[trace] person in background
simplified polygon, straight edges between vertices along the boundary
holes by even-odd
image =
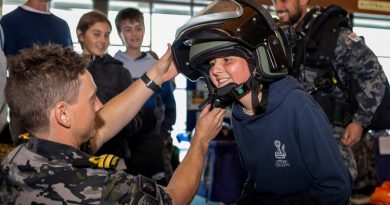
[[[9,133],[9,126],[7,121],[8,111],[8,107],[6,102],[5,95],[4,91],[7,79],[7,61],[3,51],[4,39],[3,32],[1,26],[0,27],[0,162],[13,148],[13,143]]]
[[[17,54],[21,50],[25,48],[30,48],[34,44],[45,45],[49,43],[61,45],[65,47],[72,47],[72,41],[69,27],[67,22],[50,12],[50,6],[51,0],[27,0],[24,4],[18,7],[10,13],[6,14],[1,18],[0,23],[4,31],[4,52],[7,57]],[[21,134],[25,132],[24,128],[20,126],[20,121],[13,116],[11,111],[10,116],[10,129],[13,140],[15,144],[19,143],[17,138]]]
[[[89,62],[88,69],[92,76],[97,87],[97,96],[102,103],[104,104],[124,90],[133,82],[133,80],[129,72],[123,67],[121,62],[115,59],[106,53],[108,47],[110,43],[109,38],[112,29],[111,24],[105,14],[98,11],[90,11],[82,16],[79,21],[76,30],[77,36],[83,50],[82,57]],[[131,155],[127,141],[141,126],[141,118],[137,115],[132,121],[123,128],[120,132],[107,142],[95,153],[96,155],[109,154],[113,154],[128,161]]]
[[[176,105],[171,82],[167,82],[162,85],[162,90],[154,95],[147,101],[142,109],[142,120],[143,124],[141,129],[136,133],[135,137],[131,139],[130,148],[132,155],[130,162],[130,173],[135,174],[142,174],[157,180],[164,185],[169,180],[172,170],[168,158],[164,158],[164,147],[168,144],[172,144],[171,133],[172,127],[176,119]],[[141,48],[145,31],[143,14],[138,9],[132,8],[127,8],[118,12],[115,20],[116,28],[121,39],[126,46],[126,51],[119,51],[113,56],[118,60],[123,62],[125,68],[129,70],[133,78],[137,79],[152,66],[156,63],[156,60],[150,55],[145,52],[141,52]]]
[[[10,59],[10,75],[6,88],[6,98],[11,110],[20,118],[24,126],[30,134],[30,139],[25,143],[18,146],[2,161],[0,169],[0,204],[160,204],[171,204],[176,205],[189,204],[194,196],[200,179],[203,162],[209,142],[220,131],[225,111],[221,109],[214,109],[209,111],[210,106],[206,107],[201,113],[197,122],[195,135],[187,154],[175,172],[167,187],[158,186],[154,181],[142,176],[132,176],[118,169],[122,167],[118,158],[114,157],[90,157],[79,149],[81,144],[90,140],[96,150],[118,132],[136,115],[146,101],[160,85],[177,75],[177,71],[171,60],[171,53],[170,48],[158,63],[144,74],[144,78],[136,81],[128,88],[108,102],[103,106],[96,95],[97,90],[91,75],[86,69],[87,64],[80,55],[71,48],[66,48],[56,45],[47,46],[33,46],[33,48],[22,50],[20,54]]]
[[[310,62],[321,62],[307,59],[305,63],[298,58],[299,55],[295,55],[294,70],[293,74],[309,93],[313,96],[326,112],[333,128],[333,133],[338,142],[345,162],[355,180],[354,190],[365,188],[371,188],[367,191],[370,193],[376,185],[377,178],[374,161],[370,155],[374,155],[373,138],[368,143],[365,139],[355,147],[364,135],[364,129],[368,127],[377,109],[381,103],[385,93],[386,84],[387,80],[384,72],[376,56],[365,43],[363,39],[356,34],[348,26],[341,26],[332,30],[326,31],[322,31],[324,39],[318,41],[327,43],[324,47],[314,48],[312,50],[320,52],[327,53],[325,49],[332,49],[331,57],[328,65],[321,67],[321,64],[312,65]],[[316,15],[308,14],[309,0],[273,0],[276,13],[279,19],[291,23],[299,31],[303,29],[308,22],[321,22],[319,21],[313,21]],[[336,80],[328,82],[338,82],[329,89],[325,86],[321,86],[318,82],[327,82],[327,69],[334,73],[333,75]],[[302,32],[297,32],[297,45],[294,53],[303,53],[302,49],[307,49],[303,46],[299,46],[301,42],[308,41],[307,37],[298,35]],[[335,38],[335,42],[334,47],[327,48],[332,45],[331,38],[335,29],[339,34]],[[350,112],[349,108],[354,107],[351,103],[353,98],[358,109]],[[329,25],[332,21],[330,17],[321,25]],[[339,113],[338,117],[332,113]],[[368,166],[366,162],[371,162]],[[312,27],[319,26],[314,24]],[[309,56],[315,56],[314,53]],[[310,49],[305,52],[309,53]]]
[[[5,97],[4,92],[5,87],[7,79],[7,61],[3,51],[4,46],[4,38],[3,31],[1,25],[0,26],[0,134],[7,125],[7,120],[8,108]]]
[[[164,141],[163,155],[164,167],[165,171],[166,169],[166,174],[170,176],[172,173],[176,168],[180,162],[179,156],[180,150],[177,146],[173,145],[173,141],[171,137],[167,137]],[[154,58],[154,59],[158,61],[159,59],[158,54],[151,50],[145,52]],[[174,90],[176,87],[175,81],[171,80],[172,89]]]
[[[232,105],[232,127],[242,162],[248,173],[248,177],[241,198],[237,201],[237,205],[291,205],[295,204],[306,205],[346,205],[350,199],[352,179],[343,161],[332,133],[330,124],[325,114],[316,102],[303,88],[295,78],[287,76],[291,60],[291,36],[275,23],[269,13],[255,0],[228,0],[226,1],[214,1],[197,15],[192,18],[176,32],[176,38],[172,46],[174,60],[178,69],[191,80],[204,79],[209,92],[208,101],[216,108]]]

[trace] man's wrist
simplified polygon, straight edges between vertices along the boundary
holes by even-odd
[[[147,73],[145,73],[141,76],[141,80],[146,84],[146,88],[147,87],[154,91],[155,92],[161,92],[162,90],[161,86],[154,81],[152,79],[154,78],[150,78]]]

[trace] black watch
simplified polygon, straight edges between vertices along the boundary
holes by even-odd
[[[158,85],[145,74],[147,73],[144,73],[141,77],[142,81],[147,85],[145,86],[149,88],[155,92],[161,92],[162,90],[161,86]]]

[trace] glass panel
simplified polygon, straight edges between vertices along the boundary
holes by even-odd
[[[390,81],[390,57],[378,57],[379,62],[380,62],[385,73],[387,77],[387,79],[389,79]]]
[[[356,34],[360,36],[363,36],[366,43],[377,56],[390,56],[389,50],[390,46],[390,37],[389,39],[390,33],[390,26],[389,24],[389,29],[373,28],[354,27],[353,29]]]
[[[186,89],[187,85],[187,81],[186,77],[183,76],[185,75],[179,74],[175,79],[176,88],[179,89]]]
[[[79,1],[75,0],[53,0],[51,4],[51,12],[59,17],[63,19],[67,22],[70,29],[72,40],[74,44],[78,43],[78,41],[76,33],[76,29],[78,22],[82,15],[92,10],[92,0]]]
[[[51,8],[55,8],[62,9],[71,10],[75,8],[84,9],[92,9],[92,0],[85,0],[81,1],[77,0],[52,0],[51,4]]]
[[[181,155],[185,153],[189,146],[189,142],[180,142],[178,141],[176,136],[179,134],[186,134],[187,108],[187,91],[184,89],[175,89],[174,91],[174,95],[176,102],[176,113],[177,111],[176,118],[176,122],[174,126],[173,125],[173,130],[171,134],[173,140],[173,144],[179,147],[181,151],[180,154]]]
[[[162,56],[165,52],[167,48],[167,43],[172,43],[175,37],[176,29],[178,28],[186,22],[190,17],[189,15],[183,15],[161,14],[152,14],[152,29],[151,27],[152,35],[152,42],[151,40],[152,50],[154,51],[160,56]]]
[[[145,2],[127,1],[117,1],[109,0],[109,11],[118,11],[122,9],[131,7],[139,9],[141,12],[146,13],[144,12],[149,12],[149,3]]]
[[[353,26],[356,27],[360,27],[379,28],[385,28],[389,29],[390,27],[390,16],[381,15],[369,14],[358,13],[354,13],[353,16]]]
[[[166,2],[173,3],[171,2],[182,3],[189,3],[192,1],[190,0],[159,0],[162,2]]]
[[[76,31],[77,26],[78,22],[82,15],[92,10],[88,9],[77,9],[77,8],[69,10],[65,10],[57,8],[52,8],[51,11],[54,14],[63,19],[67,22],[70,29],[70,31],[73,43],[74,44],[78,43],[78,41]]]
[[[211,0],[194,0],[194,3],[204,4],[208,4],[212,2]]]
[[[363,36],[366,43],[370,48],[378,57],[379,62],[380,62],[385,73],[388,79],[390,78],[390,54],[388,50],[390,46],[390,38],[389,40],[390,32],[390,17],[388,16],[368,14],[356,13],[354,14],[353,23],[354,27],[353,28],[354,32],[359,36]]]
[[[27,2],[25,1],[27,0],[3,0],[2,3],[3,1],[3,6],[6,5],[21,5]],[[3,15],[5,14],[3,11]]]
[[[16,4],[3,4],[2,9],[2,15],[4,15],[12,11],[17,8],[17,7],[22,4],[20,4],[14,5]]]
[[[153,4],[152,13],[171,14],[190,15],[191,15],[191,9],[190,5],[186,5],[168,4],[159,4],[155,3],[157,4]]]
[[[190,18],[190,16],[186,15],[158,14],[152,14],[152,43],[152,50],[156,52],[158,56],[162,56],[165,52],[167,48],[167,43],[172,43],[174,39],[175,33],[177,28]],[[186,126],[187,107],[186,86],[186,79],[183,75],[178,75],[175,79],[176,86],[177,88],[174,92],[176,103],[177,114],[176,123],[173,127],[173,131],[171,136],[173,136],[175,146],[180,144],[176,141],[176,134],[185,132]],[[186,149],[180,145],[179,147]]]

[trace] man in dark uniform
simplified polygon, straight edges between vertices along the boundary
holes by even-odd
[[[363,153],[368,153],[364,150],[374,150],[373,143],[366,143],[367,138],[361,141],[364,129],[369,126],[374,115],[381,103],[385,93],[387,79],[384,72],[375,55],[365,43],[363,39],[353,32],[350,27],[345,25],[336,27],[328,32],[322,30],[318,31],[324,38],[313,44],[307,43],[307,46],[299,46],[301,42],[309,41],[307,35],[300,35],[303,33],[315,32],[309,28],[320,28],[315,23],[322,22],[322,25],[330,25],[331,18],[322,21],[313,20],[319,16],[319,12],[313,12],[315,8],[308,12],[308,5],[310,0],[273,0],[276,13],[279,19],[283,21],[289,21],[297,29],[297,44],[295,53],[304,53],[303,58],[307,59],[300,61],[295,54],[294,68],[295,76],[312,96],[321,104],[333,126],[333,133],[339,145],[340,150],[352,176],[357,180],[360,187],[363,187],[362,180],[367,180],[366,185],[374,186],[366,178],[370,176],[370,172],[375,172],[375,167],[371,164],[368,168],[363,162]],[[338,34],[335,38],[334,45],[329,56],[322,55],[319,61],[309,60],[309,55],[312,59],[315,53],[328,53],[323,48],[329,49],[329,45],[332,45],[332,36],[337,30]],[[320,82],[332,82],[330,86],[322,86]],[[355,110],[350,111],[352,98],[354,102]],[[327,59],[327,66],[322,66],[321,60]],[[307,28],[310,31],[300,32]],[[332,9],[336,9],[340,7],[333,6]],[[322,43],[329,44],[321,47]],[[340,8],[340,12],[347,13]],[[330,10],[328,6],[327,11]]]
[[[201,112],[192,144],[186,156],[174,174],[170,182],[166,188],[157,185],[153,180],[140,176],[131,176],[120,170],[124,166],[122,161],[113,155],[103,155],[99,157],[90,157],[78,149],[82,143],[90,141],[92,147],[96,149],[114,135],[133,118],[146,100],[157,90],[161,84],[177,75],[177,71],[171,62],[170,51],[165,54],[159,62],[140,79],[136,81],[127,89],[103,106],[96,96],[96,87],[82,57],[70,48],[65,48],[55,45],[37,46],[24,50],[18,55],[10,60],[10,75],[6,88],[6,99],[13,113],[20,118],[24,126],[30,133],[30,139],[13,150],[2,162],[0,172],[0,204],[189,204],[195,193],[200,179],[203,161],[210,140],[217,135],[221,128],[224,113],[224,109],[214,109],[210,112],[208,107]]]

